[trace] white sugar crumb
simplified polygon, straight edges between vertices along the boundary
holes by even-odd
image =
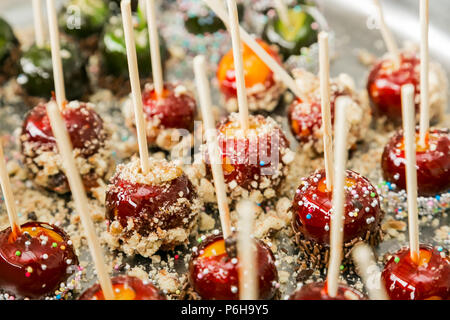
[[[259,216],[255,223],[255,227],[254,236],[257,238],[262,238],[268,235],[270,235],[274,232],[280,230],[284,227],[286,226],[286,225],[285,221],[284,221],[277,216],[272,214],[267,214]]]
[[[199,218],[199,231],[206,231],[211,230],[214,228],[215,224],[215,219],[209,215],[204,212],[201,212]]]
[[[286,271],[279,271],[278,274],[279,278],[279,282],[283,284],[288,283],[290,277],[290,273]]]
[[[143,281],[147,281],[149,280],[149,276],[142,266],[135,266],[137,267],[133,267],[128,273],[129,276],[132,276],[137,278]]]
[[[291,215],[290,208],[292,203],[290,199],[286,197],[283,197],[278,200],[276,204],[276,210],[278,217],[285,221],[287,224],[291,219],[292,213]]]
[[[346,110],[346,114],[349,126],[348,143],[348,149],[353,148],[357,142],[364,140],[366,132],[369,129],[372,118],[367,92],[364,90],[359,92],[356,90],[354,80],[347,74],[341,74],[330,81],[331,98],[337,97],[348,96],[353,102]],[[307,100],[300,102],[294,102],[295,106],[294,113],[299,112],[306,115],[310,113],[314,105],[311,104],[312,101],[320,101],[320,82],[317,76],[303,69],[294,69],[293,74],[300,89]],[[300,147],[306,150],[311,148],[318,153],[323,153],[323,132],[322,127],[314,127],[309,137],[309,141],[303,142]]]
[[[248,107],[250,111],[273,111],[278,104],[281,96],[286,89],[283,82],[279,81],[276,79],[275,83],[269,87],[267,87],[259,83],[246,90],[248,103]],[[232,97],[227,99],[224,104],[227,111],[230,112],[236,112],[238,109],[238,102],[236,97]]]
[[[160,289],[169,293],[176,293],[180,288],[181,284],[179,280],[180,276],[176,273],[170,273],[165,270],[161,270],[156,276],[156,280]]]
[[[158,185],[175,179],[182,175],[183,171],[181,167],[176,165],[172,162],[162,159],[149,158],[149,170],[145,175],[142,171],[140,161],[137,157],[126,164],[119,164],[116,171],[116,176],[120,179],[136,184],[153,185]]]

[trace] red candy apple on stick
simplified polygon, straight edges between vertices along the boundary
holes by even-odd
[[[245,298],[252,299],[271,299],[276,291],[272,283],[277,281],[277,274],[273,255],[269,248],[260,241],[248,240],[241,241],[242,237],[249,237],[251,232],[239,230],[238,241],[238,255],[236,255],[235,245],[236,239],[231,233],[231,227],[220,151],[215,130],[216,130],[212,116],[210,91],[206,74],[204,57],[198,56],[194,61],[196,80],[205,127],[207,134],[207,143],[216,191],[223,235],[209,236],[194,252],[189,265],[189,281],[194,291],[203,299],[218,299],[216,300]],[[237,14],[234,10],[236,5],[234,1],[230,1],[229,6],[233,18],[237,21]],[[252,221],[246,220],[245,226],[251,229]],[[240,213],[247,214],[248,209],[244,208]],[[241,117],[242,125],[245,126],[245,118]],[[257,284],[253,281],[247,282],[250,278],[256,280]],[[233,36],[238,37],[234,28]],[[250,249],[250,254],[246,253]],[[243,277],[243,273],[247,274]]]
[[[9,220],[10,226],[0,232],[0,291],[13,295],[17,298],[25,298],[38,299],[53,294],[62,282],[66,281],[70,274],[70,267],[78,264],[78,259],[71,244],[70,239],[64,231],[56,226],[41,222],[30,222],[20,225],[4,157],[3,148],[0,143],[0,180]]]
[[[62,66],[58,27],[54,0],[47,0],[48,14],[48,19],[50,30],[50,40],[52,56],[53,73],[55,86],[56,100],[60,108],[73,145],[76,150],[77,160],[83,168],[82,176],[83,182],[88,191],[100,186],[102,179],[106,177],[109,172],[110,154],[107,141],[110,135],[100,116],[96,113],[92,104],[77,101],[67,102]],[[41,103],[36,106],[26,115],[23,125],[20,140],[24,161],[32,180],[38,185],[55,192],[63,194],[69,191],[68,181],[61,167],[56,150],[55,140],[46,111],[46,103]],[[35,35],[40,34],[39,27]],[[38,25],[43,23],[36,19]]]
[[[146,121],[146,132],[148,143],[159,147],[166,150],[170,150],[181,141],[178,141],[182,135],[177,130],[186,130],[192,134],[194,126],[194,120],[196,112],[196,102],[185,86],[177,83],[164,83],[163,76],[157,23],[156,16],[156,8],[154,0],[146,0],[146,9],[150,48],[152,69],[153,84],[146,84],[142,93],[143,105],[143,111]],[[127,124],[135,129],[133,110],[130,104],[126,104],[125,113]]]
[[[450,133],[448,128],[442,129],[429,129],[429,121],[430,107],[429,100],[429,74],[428,41],[428,1],[421,1],[420,9],[421,38],[420,91],[420,125],[418,130],[416,130],[416,160],[417,170],[418,192],[419,196],[425,196],[429,197],[439,195],[450,190]],[[404,135],[400,130],[389,141],[384,150],[382,157],[382,166],[384,179],[398,188],[402,190],[406,190],[405,159],[405,148]]]
[[[414,89],[412,85],[406,85],[402,87],[403,121],[403,126],[406,161],[407,202],[408,206],[409,241],[410,241],[409,248],[402,248],[397,253],[393,254],[385,266],[382,276],[385,283],[387,292],[391,299],[396,300],[414,300],[439,299],[446,300],[450,298],[450,261],[446,252],[441,252],[429,245],[419,243],[418,211],[417,198],[418,191],[417,180],[415,143],[416,139],[415,130],[414,107]]]
[[[297,240],[302,248],[306,246],[306,253],[312,264],[327,264],[328,253],[330,240],[329,235],[333,185],[334,185],[332,136],[330,101],[328,42],[326,33],[322,32],[319,37],[320,77],[322,105],[321,111],[323,120],[322,125],[324,149],[324,160],[325,170],[318,170],[304,180],[297,190],[292,205],[294,231],[297,233]],[[382,216],[379,199],[375,189],[367,179],[355,172],[346,169],[346,200],[344,228],[344,240],[347,248],[358,241],[378,241],[379,224]],[[350,103],[354,102],[348,97],[339,97],[335,102],[344,99]],[[318,250],[322,253],[319,255],[310,253]]]
[[[347,151],[346,144],[348,129],[346,121],[346,107],[351,102],[346,97],[338,100],[337,107],[335,149],[334,160],[335,158],[334,171],[334,183],[332,186],[333,212],[331,218],[330,243],[330,257],[327,274],[327,278],[325,283],[313,283],[302,287],[291,295],[291,300],[358,300],[365,299],[363,295],[354,289],[348,287],[339,283],[339,275],[343,252],[344,234],[344,220],[346,197],[345,199],[346,171]]]
[[[108,227],[108,235],[113,240],[108,243],[130,255],[139,254],[146,257],[150,256],[160,249],[172,249],[176,246],[186,242],[196,222],[196,217],[201,207],[195,188],[181,168],[173,162],[149,158],[146,130],[146,120],[144,114],[142,97],[137,62],[132,21],[129,1],[123,1],[122,6],[122,14],[132,92],[131,96],[132,100],[139,147],[139,161],[133,159],[126,164],[119,165],[107,189],[106,196],[106,216],[110,223]]]

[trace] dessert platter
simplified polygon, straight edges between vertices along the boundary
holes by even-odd
[[[419,35],[416,40],[392,34],[386,1],[366,0],[347,10],[342,1],[258,0],[121,0],[34,0],[0,12],[0,174],[2,197],[0,203],[0,300],[33,299],[66,300],[368,300],[450,300],[450,142],[447,75],[450,61],[434,58],[436,45],[430,31],[438,2],[420,1],[420,9],[410,18]]]

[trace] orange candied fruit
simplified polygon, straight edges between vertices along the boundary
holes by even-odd
[[[263,84],[273,76],[271,69],[267,67],[265,63],[245,44],[243,44],[243,59],[245,79],[246,88],[250,88],[257,84]],[[234,69],[234,63],[233,52],[232,49],[224,55],[219,64],[217,73],[217,77],[220,83],[230,78],[230,71]],[[279,59],[276,53],[272,50],[268,44],[261,40],[256,41],[272,56],[277,59]]]
[[[113,286],[114,296],[115,300],[135,300],[136,296],[135,292],[132,288],[125,284],[113,284]],[[94,294],[94,300],[105,300],[105,298],[102,290],[100,290]]]
[[[207,258],[219,256],[225,254],[226,254],[225,242],[226,241],[222,239],[212,243],[205,248],[203,253],[198,257],[201,258]]]
[[[420,135],[417,131],[416,136],[416,152],[424,152],[428,150],[430,145],[430,141],[435,140],[435,138],[433,134],[430,135],[429,132],[426,134],[425,139],[425,146],[423,146],[419,143],[420,137]],[[405,141],[404,136],[401,141],[401,143],[399,149],[403,151],[404,149],[405,151]]]
[[[419,265],[417,266],[422,266],[428,264],[432,257],[432,252],[428,250],[420,249],[419,252],[419,257],[417,258],[416,254],[414,254],[413,261],[414,261]]]
[[[63,242],[64,240],[59,234],[52,230],[41,226],[39,227],[22,227],[21,229],[21,233],[28,233],[31,237],[36,238],[42,235],[47,237],[52,241],[58,243]],[[8,241],[11,243],[15,241],[14,237],[15,239],[14,232],[9,235]]]
[[[152,90],[150,94],[149,93],[149,98],[153,100],[158,100],[160,98],[164,99],[164,98],[168,97],[171,93],[170,89],[164,88],[162,93],[161,96],[158,96],[156,90]]]
[[[333,190],[327,190],[326,179],[324,176],[319,182],[318,186],[318,190],[323,193],[330,192]],[[355,186],[356,182],[354,179],[350,178],[346,178],[345,182],[345,186],[348,188],[353,187]]]

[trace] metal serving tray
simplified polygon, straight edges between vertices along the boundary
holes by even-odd
[[[367,74],[367,68],[358,62],[357,49],[365,49],[377,55],[383,54],[385,50],[379,31],[375,27],[375,11],[371,0],[350,1],[346,0],[318,0],[318,6],[325,16],[335,36],[335,48],[336,56],[332,64],[331,74],[336,75],[342,72],[348,73],[356,80],[358,87],[364,88]],[[430,48],[432,58],[440,62],[448,73],[450,70],[450,38],[448,34],[448,15],[450,11],[450,2],[445,0],[434,0],[430,5]],[[398,39],[415,41],[419,40],[418,6],[419,0],[383,0],[386,20]],[[0,15],[6,18],[18,30],[31,29],[32,18],[31,5],[30,0],[1,0],[0,5]],[[17,103],[12,107],[0,98],[0,134],[10,134],[21,125],[24,113],[27,109],[23,104]],[[429,222],[421,225],[421,240],[448,248],[450,241],[450,235],[446,240],[436,241],[434,234],[435,228]],[[292,291],[295,285],[295,275],[292,271],[296,269],[296,263],[288,264],[282,262],[278,267],[279,271],[283,270],[288,271],[291,275],[288,282],[281,284],[281,290],[284,296]],[[175,69],[167,71],[171,79],[177,71],[177,78],[181,72],[187,79],[192,79],[191,61],[194,54],[190,53],[186,58],[188,62],[180,68],[178,64]],[[380,256],[405,244],[395,239],[391,239],[382,243],[376,250]],[[151,260],[139,257],[123,259],[130,267],[137,266],[142,266],[148,270],[154,268]],[[163,23],[173,17],[175,6],[174,1],[162,1],[165,9],[161,19]],[[279,242],[290,254],[297,255],[297,251],[291,240],[283,237]],[[181,276],[185,271],[185,264],[180,262],[165,268],[170,271],[177,271]],[[86,288],[96,279],[93,275],[92,264],[87,267],[90,277],[82,283],[82,289]],[[119,103],[111,105],[99,112],[119,114]],[[440,226],[449,224],[448,213],[443,213],[438,216]],[[85,247],[80,249],[81,260],[91,260]],[[349,282],[353,283],[355,279],[353,275],[346,275]],[[181,249],[180,253],[185,255],[189,253],[189,248]],[[165,260],[174,253],[166,255],[162,252],[161,259]],[[215,90],[215,102],[219,104],[217,90]],[[16,143],[12,143],[10,152],[17,147]],[[297,147],[295,141],[290,137],[293,147]],[[284,110],[279,110],[277,114],[284,115]],[[283,127],[287,127],[286,121],[282,119]],[[192,239],[191,247],[195,245],[196,239]],[[105,251],[109,254],[115,255],[118,253]],[[206,54],[211,52],[208,47]],[[166,39],[170,44],[171,38]],[[63,1],[57,1],[59,5]]]

